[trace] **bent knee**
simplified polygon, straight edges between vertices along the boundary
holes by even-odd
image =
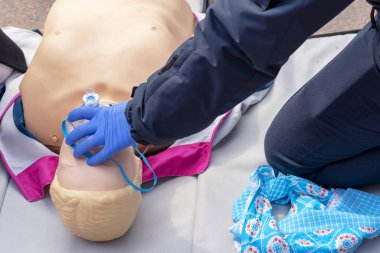
[[[273,130],[269,129],[265,137],[264,146],[265,153],[266,159],[269,165],[276,171],[280,172],[284,174],[289,174],[306,178],[312,179],[318,169],[310,165],[299,160],[299,154],[303,151],[300,151],[298,145],[292,145],[292,142],[281,136],[281,133],[275,132]]]
[[[279,172],[286,174],[293,174],[298,172],[298,169],[289,170],[290,167],[295,168],[292,166],[290,166],[290,160],[286,158],[286,154],[284,154],[283,150],[280,145],[276,145],[277,142],[271,136],[267,134],[265,138],[264,145],[265,156],[268,164],[276,171]]]

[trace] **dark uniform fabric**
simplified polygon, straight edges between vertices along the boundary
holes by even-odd
[[[328,187],[359,187],[372,184],[380,183],[380,33],[378,28],[370,22],[351,42],[348,46],[291,98],[278,114],[272,123],[267,133],[265,141],[265,147],[267,159],[270,165],[282,172],[301,176]],[[379,22],[378,18],[373,21]]]
[[[10,67],[15,70],[16,70],[22,73],[26,72],[27,68],[26,62],[22,50],[3,32],[0,28],[0,63],[1,63]]]
[[[337,1],[325,0],[218,0],[208,8],[205,19],[199,23],[196,29],[194,38],[188,40],[176,50],[169,60],[167,66],[154,74],[135,91],[134,98],[127,104],[126,115],[132,127],[132,136],[138,143],[162,145],[197,132],[205,128],[219,115],[224,113],[275,78],[281,67],[289,57],[308,37],[350,4],[353,0],[341,0]]]
[[[22,50],[3,32],[0,28],[0,63],[9,66],[9,67],[22,73],[26,72],[27,68],[26,62]],[[0,101],[5,91],[5,85],[4,83],[0,83]]]

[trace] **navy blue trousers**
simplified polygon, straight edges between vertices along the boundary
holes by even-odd
[[[265,140],[265,150],[268,163],[278,171],[303,177],[327,187],[359,187],[367,185],[380,183],[380,84],[379,59],[380,53],[379,32],[369,24],[362,30],[344,50],[307,83],[286,103],[275,118],[268,130]]]

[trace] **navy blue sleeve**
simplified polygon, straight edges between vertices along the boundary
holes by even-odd
[[[155,73],[135,91],[134,97],[128,104],[126,110],[126,116],[132,127],[131,134],[138,143],[162,145],[197,132],[205,128],[219,115],[224,113],[249,96],[268,82],[274,79],[282,66],[293,52],[313,33],[344,9],[353,0],[341,0],[337,1],[325,0],[217,0],[208,9],[204,20],[199,23],[195,30],[194,37],[188,40],[173,53],[168,62],[163,68]]]

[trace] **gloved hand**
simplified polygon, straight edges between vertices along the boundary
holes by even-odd
[[[89,121],[79,126],[69,133],[66,139],[66,144],[71,145],[77,142],[88,135],[89,137],[80,142],[75,149],[74,154],[77,158],[89,151],[100,146],[103,146],[101,150],[90,158],[87,160],[88,165],[96,165],[108,159],[114,153],[135,143],[130,134],[130,126],[124,113],[128,101],[126,101],[107,107],[102,107],[84,106],[74,109],[68,116],[68,121],[73,122],[79,120],[87,119]]]

